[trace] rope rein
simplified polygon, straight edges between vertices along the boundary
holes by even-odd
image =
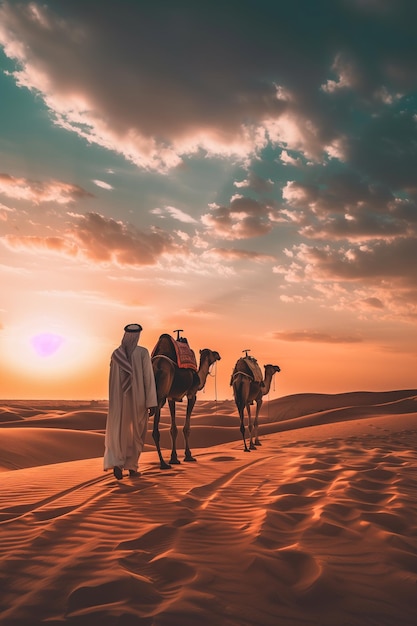
[[[215,402],[215,414],[217,414],[217,369],[216,364],[217,366],[217,361],[213,361],[215,362],[213,363],[209,366],[208,375],[214,378],[214,382]],[[205,393],[205,386],[203,389],[203,393]],[[213,371],[214,373],[211,372]]]
[[[270,392],[268,392],[268,396],[267,413],[267,417],[269,421],[269,412],[270,406],[269,408],[270,400]],[[274,393],[275,391],[275,376],[272,377],[272,383]]]

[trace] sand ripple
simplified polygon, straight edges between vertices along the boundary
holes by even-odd
[[[417,578],[417,417],[396,415],[391,426],[386,415],[369,419],[330,424],[264,435],[262,447],[246,455],[239,440],[194,449],[198,463],[181,465],[161,473],[154,450],[141,456],[141,476],[116,481],[111,473],[103,473],[101,456],[32,466],[0,474],[1,587],[0,622],[6,626],[53,625],[100,626],[277,626],[414,626]],[[11,442],[16,433],[28,432],[46,455],[50,440],[40,437],[38,429],[7,428]],[[87,435],[100,436],[95,432],[77,431],[77,447]],[[210,407],[206,402],[203,408],[206,422]],[[61,429],[71,437],[72,429]],[[73,409],[75,422],[80,417]]]

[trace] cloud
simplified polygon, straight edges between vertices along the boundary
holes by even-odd
[[[273,256],[252,251],[212,248],[206,245],[202,254],[194,238],[181,236],[181,232],[170,233],[155,227],[145,231],[137,228],[129,223],[105,217],[93,212],[82,214],[72,212],[67,214],[66,226],[56,236],[22,235],[6,234],[0,240],[9,250],[22,252],[61,255],[83,263],[87,261],[95,265],[126,267],[154,266],[165,271],[181,274],[192,274],[208,276],[215,275],[229,277],[235,274],[233,263],[239,261],[249,261],[257,263],[272,262],[276,260]],[[229,261],[231,265],[226,265],[224,261]]]
[[[271,215],[274,211],[270,206],[252,199],[237,195],[231,199],[230,207],[214,205],[211,206],[211,212],[202,215],[201,220],[204,225],[212,236],[228,240],[235,240],[252,238],[264,235],[272,230],[274,221]]]
[[[300,158],[294,157],[289,154],[287,150],[282,150],[281,154],[280,155],[280,161],[283,163],[287,165],[292,165],[298,167],[302,166],[302,162]]]
[[[189,308],[181,309],[177,312],[177,316],[182,317],[182,315],[187,316],[212,319],[221,316],[217,312],[205,309],[201,307],[195,307],[193,308]]]
[[[273,338],[278,340],[292,342],[326,343],[337,344],[342,344],[359,343],[363,341],[362,337],[351,335],[332,334],[315,330],[303,330],[299,331],[293,331],[277,332],[273,333]]]
[[[286,251],[289,263],[274,266],[272,271],[285,277],[287,287],[283,287],[282,301],[299,303],[311,301],[338,311],[355,311],[358,316],[378,315],[388,319],[414,321],[417,317],[417,293],[415,277],[415,268],[417,264],[417,238],[399,238],[391,241],[382,240],[369,244],[337,248],[328,244],[324,246],[309,246],[302,244]]]
[[[113,186],[108,183],[107,182],[95,179],[91,181],[99,187],[104,189],[107,190],[112,190],[114,189]]]
[[[159,229],[154,229],[148,232],[142,231],[129,224],[102,216],[96,213],[88,213],[84,215],[72,215],[74,223],[68,227],[63,236],[48,237],[7,235],[3,237],[4,244],[11,249],[32,252],[47,252],[85,259],[98,264],[115,264],[121,266],[132,266],[155,265],[164,254],[186,254],[186,249],[175,243],[172,236]]]
[[[168,214],[172,217],[177,220],[184,223],[188,223],[192,224],[197,223],[197,222],[198,221],[188,214],[179,209],[172,206],[166,206],[165,209]]]
[[[305,156],[320,160],[325,146],[335,146],[345,132],[353,102],[366,112],[368,106],[388,107],[395,96],[415,87],[415,36],[413,25],[416,11],[413,4],[399,2],[385,11],[365,10],[362,4],[316,0],[313,12],[310,1],[301,3],[304,20],[300,18],[300,3],[243,2],[238,21],[234,7],[203,2],[176,6],[157,2],[147,6],[131,3],[128,10],[115,13],[113,3],[100,2],[100,13],[88,2],[55,0],[52,4],[3,2],[0,8],[0,41],[7,56],[17,62],[18,68],[11,73],[18,84],[35,92],[43,99],[56,123],[91,142],[121,154],[140,167],[165,171],[180,164],[183,157],[203,151],[210,155],[235,156],[243,161],[256,155],[270,142],[288,150],[298,150]],[[381,145],[371,148],[369,135],[363,157],[372,169],[371,155],[382,165],[378,155]],[[359,159],[361,152],[350,147],[352,158]]]
[[[3,239],[3,241],[8,248],[14,250],[25,250],[29,252],[39,252],[56,253],[74,257],[78,255],[79,251],[78,247],[63,237],[54,236],[46,237],[27,235],[18,236],[16,235],[6,235]]]
[[[417,219],[417,203],[410,197],[397,198],[387,185],[371,183],[349,169],[337,173],[325,171],[313,182],[289,181],[283,186],[282,195],[285,203],[280,213],[284,218],[297,224],[299,234],[306,238],[328,240],[344,239],[348,241],[366,241],[374,239],[391,239],[412,235],[416,232],[415,224]]]
[[[156,263],[159,257],[165,253],[177,252],[179,248],[175,243],[170,235],[159,229],[148,232],[142,231],[131,225],[110,218],[106,218],[96,213],[89,213],[84,216],[81,216],[76,224],[70,231],[80,250],[88,259],[100,263],[113,263],[130,266],[152,265]]]
[[[363,300],[364,304],[368,306],[372,309],[382,309],[384,308],[384,304],[379,298],[375,297],[368,297]]]
[[[240,181],[235,181],[234,186],[238,188],[246,188],[251,189],[256,192],[262,194],[271,192],[274,186],[274,182],[269,179],[267,180],[257,175],[253,172],[250,172],[247,179]]]
[[[1,203],[0,204],[0,221],[4,221],[4,222],[8,221],[12,214],[16,213],[15,209],[12,209]]]
[[[0,173],[0,192],[11,198],[30,201],[36,204],[51,202],[59,204],[68,204],[85,197],[93,197],[92,194],[77,185],[75,185],[56,180],[42,181],[37,181],[31,180],[21,177],[15,177],[5,173]]]
[[[228,158],[238,192],[228,202],[226,180],[217,180],[215,200],[198,220],[197,211],[173,203],[150,213],[185,224],[182,231],[144,230],[94,213],[68,216],[70,221],[58,236],[8,236],[2,240],[10,246],[59,253],[97,263],[143,266],[181,258],[177,271],[207,272],[209,254],[221,261],[270,261],[263,248],[265,235],[276,234],[276,273],[288,291],[281,295],[289,301],[316,296],[328,288],[328,304],[334,296],[334,307],[342,302],[383,314],[405,308],[406,295],[413,301],[417,213],[417,154],[416,79],[417,47],[415,35],[416,3],[403,0],[334,0],[301,0],[297,3],[243,2],[238,6],[204,2],[171,5],[165,2],[129,3],[129,11],[116,11],[112,2],[91,3],[80,0],[45,2],[6,2],[0,4],[0,42],[7,57],[16,63],[9,77],[44,103],[54,123],[87,141],[119,154],[139,167],[164,173],[196,155],[199,169],[207,157]],[[54,202],[65,205],[90,195],[83,189],[57,180],[35,181],[3,174],[0,178],[0,190],[5,196],[37,203]],[[249,240],[260,246],[256,252],[230,249],[220,243]],[[113,189],[108,183],[94,178],[93,183],[104,189]],[[12,213],[2,209],[0,218],[10,218]]]
[[[116,296],[114,291],[110,296],[97,291],[79,289],[77,290],[64,289],[58,290],[49,289],[47,290],[40,290],[36,292],[43,297],[54,299],[58,298],[61,300],[66,299],[72,306],[74,302],[79,301],[81,305],[86,304],[90,310],[92,306],[99,308],[107,308],[111,307],[121,309],[128,309],[135,308],[144,310],[150,306],[139,301],[134,297],[135,291],[128,290],[123,293]],[[123,277],[123,282],[133,281],[138,279],[128,277]],[[116,279],[120,281],[120,275]],[[113,281],[115,277],[109,277]]]
[[[304,265],[304,269],[310,275],[326,279],[352,281],[390,281],[394,280],[399,284],[415,285],[415,269],[417,265],[417,237],[415,238],[400,238],[393,241],[379,241],[371,245],[332,250],[329,246],[323,248],[302,246],[296,255],[297,259]]]
[[[238,261],[243,260],[259,262],[271,262],[276,260],[274,256],[247,250],[230,249],[220,248],[212,248],[206,252],[206,256],[215,256],[220,258],[224,260],[233,261]]]
[[[311,305],[345,314],[347,311],[351,311],[357,320],[390,320],[396,323],[400,322],[415,323],[417,316],[417,288],[412,283],[395,279],[358,281],[346,281],[333,279],[315,278],[310,273],[304,282],[300,282],[296,277],[280,286],[281,294],[279,300],[285,304],[295,304],[309,307]]]
[[[400,238],[392,241],[378,241],[370,245],[360,245],[353,247],[332,248],[329,244],[324,246],[309,246],[302,244],[286,251],[290,263],[274,266],[273,272],[284,275],[289,282],[300,283],[305,281],[320,282],[336,282],[359,283],[371,285],[385,285],[386,289],[391,290],[395,284],[398,288],[415,287],[415,268],[417,264],[417,238]]]
[[[353,167],[372,180],[378,180],[395,189],[415,187],[415,173],[417,166],[417,118],[415,114],[415,101],[410,98],[411,107],[407,107],[405,102],[393,109],[371,117],[361,133],[350,137],[346,142],[346,158]]]

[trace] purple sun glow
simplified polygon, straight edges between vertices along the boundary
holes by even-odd
[[[64,341],[64,338],[59,335],[51,333],[42,333],[32,338],[32,344],[35,350],[39,356],[46,357],[53,355],[60,348]]]

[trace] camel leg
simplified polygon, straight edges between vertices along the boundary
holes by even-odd
[[[244,451],[246,452],[250,452],[250,450],[247,446],[245,436],[244,414],[244,408],[240,407],[239,406],[240,424],[240,429],[242,436],[244,444]]]
[[[172,464],[180,464],[180,461],[178,460],[176,446],[177,435],[178,431],[176,423],[176,412],[175,401],[169,398],[168,402],[170,411],[171,419],[171,426],[170,430],[172,445],[171,455],[170,462]]]
[[[249,449],[252,450],[256,450],[256,447],[253,442],[253,427],[249,402],[246,406],[246,408],[248,416],[248,427],[250,439],[249,445]]]
[[[259,439],[258,431],[259,425],[259,415],[261,407],[263,402],[262,398],[256,401],[256,411],[254,423],[254,432],[255,442],[254,442],[256,446],[260,446],[262,445]]]
[[[183,430],[184,439],[185,443],[185,456],[184,461],[191,462],[195,462],[196,460],[192,455],[189,447],[190,425],[191,414],[195,404],[196,400],[196,395],[195,395],[188,398],[187,405],[185,422]]]
[[[235,401],[238,411],[240,419],[240,431],[243,439],[244,447],[244,452],[251,452],[247,446],[245,438],[244,412],[244,411],[248,389],[245,389],[245,383],[241,380],[238,384],[236,381],[233,385],[233,390]]]
[[[153,424],[152,438],[153,437],[159,458],[160,462],[160,469],[171,469],[171,466],[165,462],[162,456],[160,446],[160,434],[159,430],[160,414],[161,407],[159,405],[155,412]]]

